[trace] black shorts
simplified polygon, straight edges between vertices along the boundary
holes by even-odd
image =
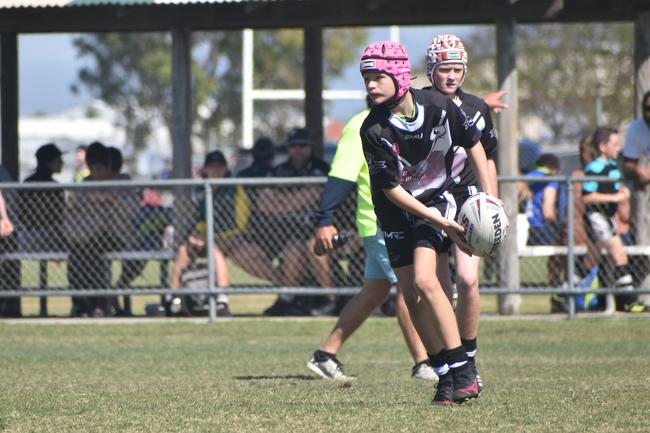
[[[391,203],[376,209],[381,229],[382,229],[391,266],[397,268],[413,264],[414,248],[421,247],[431,248],[438,252],[444,252],[449,239],[446,234],[429,222],[421,218],[409,214]],[[455,219],[456,209],[452,194],[446,193],[433,202],[428,203],[428,207],[437,209],[444,218]]]

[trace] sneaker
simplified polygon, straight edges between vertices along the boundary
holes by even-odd
[[[331,300],[318,307],[314,308],[310,310],[310,316],[331,316],[336,314],[337,307],[337,303],[335,300]]]
[[[286,315],[287,310],[290,306],[290,302],[279,298],[270,307],[263,311],[263,315],[268,316],[282,316]]]
[[[625,312],[638,313],[648,312],[650,311],[650,307],[646,306],[644,303],[640,302],[633,302],[635,303],[625,305],[624,308]]]
[[[217,317],[231,317],[231,312],[230,312],[228,303],[220,302],[218,302],[216,306],[216,313]]]
[[[411,374],[411,378],[417,379],[437,381],[438,377],[431,366],[428,360],[426,360],[416,364],[412,367]]]
[[[344,375],[342,369],[342,364],[334,357],[330,357],[323,361],[316,361],[315,356],[312,356],[306,364],[309,369],[323,378],[330,380],[348,380],[352,379]]]
[[[432,405],[447,406],[452,406],[454,402],[453,396],[454,392],[454,384],[453,379],[451,373],[447,373],[439,377],[439,381],[436,385],[436,392],[431,402]]]
[[[460,367],[451,369],[451,375],[453,379],[453,402],[461,403],[469,399],[476,398],[479,394],[476,376],[472,370],[471,365],[469,362]]]
[[[476,378],[478,389],[478,393],[480,393],[481,392],[483,388],[483,384],[477,370],[475,360],[474,358],[470,358],[468,361],[470,364],[472,371],[474,374]]]

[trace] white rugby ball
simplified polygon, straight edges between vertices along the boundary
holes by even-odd
[[[483,257],[488,256],[496,250],[505,238],[508,224],[507,216],[498,199],[486,193],[482,192],[471,196],[465,201],[460,210],[457,217],[457,222],[465,228],[464,234],[466,242],[473,250],[473,254]]]

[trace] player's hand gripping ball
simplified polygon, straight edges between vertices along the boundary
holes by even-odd
[[[473,250],[473,254],[483,257],[489,256],[498,248],[505,238],[507,233],[508,221],[505,211],[498,199],[488,194],[481,192],[468,198],[462,206],[457,217],[457,222],[464,227],[465,231],[463,234],[467,245]]]

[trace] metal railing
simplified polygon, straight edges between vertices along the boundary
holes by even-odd
[[[312,216],[326,178],[230,178],[215,180],[108,181],[73,184],[35,183],[26,184],[0,183],[16,232],[0,242],[0,298],[41,296],[41,314],[47,314],[46,296],[69,296],[83,299],[139,295],[208,295],[210,319],[216,318],[216,296],[231,294],[350,295],[357,292],[362,283],[364,253],[357,238],[321,263],[315,260],[308,249],[313,236]],[[512,287],[499,278],[499,258],[482,259],[481,294],[554,294],[567,296],[567,314],[572,318],[576,311],[576,298],[588,295],[626,295],[631,292],[606,284],[613,279],[605,254],[599,258],[603,282],[585,287],[572,277],[576,266],[591,250],[584,243],[584,234],[575,234],[582,221],[575,221],[574,206],[581,201],[574,197],[574,185],[586,182],[613,182],[608,178],[552,176],[543,179],[524,177],[500,177],[499,182],[519,182],[523,183],[556,182],[563,186],[558,195],[558,214],[564,223],[558,225],[557,237],[527,246],[525,217],[511,222],[509,235],[521,238],[517,246],[522,277]],[[216,248],[207,248],[203,256],[194,259],[205,264],[208,277],[204,287],[172,287],[174,268],[172,264],[181,246],[186,245],[192,233],[213,238]],[[642,283],[650,271],[647,259],[650,245],[630,245],[625,247],[632,260],[635,294],[650,293]],[[351,197],[338,211],[335,223],[339,229],[354,229],[354,203]],[[218,258],[221,254],[227,258],[227,284],[219,284]],[[151,261],[159,261],[158,278],[152,276]],[[52,270],[47,262],[61,262],[60,268]],[[635,226],[632,220],[628,231],[634,234]]]

